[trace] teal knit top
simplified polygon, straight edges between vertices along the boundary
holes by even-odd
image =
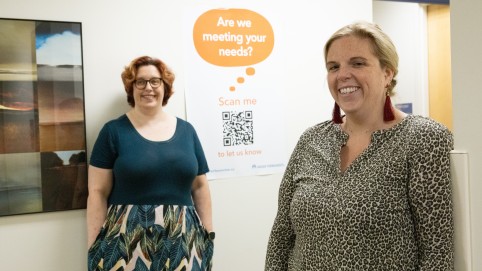
[[[196,176],[207,173],[209,169],[202,147],[195,130],[191,124],[178,118],[175,133],[171,139],[164,141],[150,141],[139,134],[125,114],[116,119],[107,122],[101,130],[93,148],[90,160],[90,164],[96,167],[113,170],[113,188],[108,200],[109,204],[161,205],[163,204],[192,206],[191,190],[192,184]]]

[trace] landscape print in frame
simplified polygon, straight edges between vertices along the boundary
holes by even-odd
[[[85,208],[87,195],[87,175],[82,51],[81,23],[0,18],[0,216],[68,210]]]

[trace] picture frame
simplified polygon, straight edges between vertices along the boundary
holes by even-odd
[[[80,209],[86,208],[87,190],[87,170],[82,43],[82,27],[80,22],[72,22],[20,19],[0,18],[0,216]]]

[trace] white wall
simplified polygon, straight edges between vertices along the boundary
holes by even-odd
[[[427,63],[428,59],[427,52],[427,34],[426,11],[424,6],[416,3],[410,3],[383,1],[375,1],[373,3],[373,21],[377,23],[391,38],[395,45],[399,56],[399,73],[397,76],[397,85],[395,89],[396,94],[393,98],[394,103],[412,103],[413,109],[413,114],[428,116],[428,72]]]
[[[480,206],[482,206],[482,142],[480,138],[482,134],[482,127],[480,119],[482,115],[482,108],[479,103],[482,99],[482,94],[480,80],[482,73],[482,69],[480,65],[482,61],[482,55],[480,51],[480,45],[482,41],[482,18],[480,14],[482,10],[482,2],[478,0],[456,0],[451,2],[451,37],[452,63],[453,117],[455,141],[455,149],[468,152],[469,183],[470,191],[472,242],[472,263],[474,271],[482,270],[482,230],[482,214]]]
[[[82,26],[87,140],[89,154],[98,132],[102,124],[128,110],[120,78],[122,67],[135,57],[144,54],[160,57],[172,67],[177,76],[175,86],[176,92],[166,109],[171,113],[185,119],[184,94],[182,22],[183,10],[189,5],[197,5],[200,1],[183,0],[179,1],[151,0],[133,2],[108,0],[103,1],[85,0],[81,1],[57,0],[31,1],[27,0],[0,0],[0,17],[82,22]],[[202,1],[202,4],[212,3],[213,8],[228,7],[255,9],[257,5],[274,5],[285,20],[283,27],[272,26],[279,36],[276,41],[284,52],[286,66],[280,68],[280,77],[286,88],[279,94],[284,96],[287,150],[291,151],[303,130],[312,125],[330,117],[333,104],[326,85],[322,48],[329,35],[343,25],[359,19],[368,20],[372,18],[372,0],[343,0],[332,2],[301,0],[294,5],[293,1],[261,1],[249,0],[237,6],[228,1]],[[258,176],[211,181],[213,201],[214,221],[217,233],[214,271],[263,270],[266,245],[277,206],[277,195],[281,174],[266,176]],[[0,270],[22,270],[69,271],[86,270],[86,253],[85,210],[77,210],[44,214],[22,215],[0,218]]]

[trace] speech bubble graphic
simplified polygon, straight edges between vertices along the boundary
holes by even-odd
[[[228,67],[247,66],[256,64],[266,59],[272,52],[274,45],[274,33],[271,24],[261,15],[253,11],[244,9],[213,9],[202,14],[196,21],[193,30],[193,35],[194,45],[198,54],[207,62],[217,66]],[[246,69],[246,74],[249,76],[254,75],[255,69],[251,67]],[[237,84],[241,84],[245,82],[243,77],[236,78]],[[235,91],[235,86],[230,86],[229,91]]]
[[[251,67],[247,67],[245,71],[246,75],[251,76],[253,76],[255,73],[255,69]],[[243,84],[245,82],[245,78],[240,76],[240,77],[237,78],[236,81],[238,84]],[[229,90],[231,91],[235,91],[236,88],[234,86],[230,86]]]
[[[270,55],[273,49],[274,43],[274,35],[273,30],[269,22],[261,15],[253,11],[242,9],[213,9],[202,14],[196,21],[193,30],[194,45],[199,55],[206,61],[214,65],[226,67],[244,66],[253,65],[262,61]]]

